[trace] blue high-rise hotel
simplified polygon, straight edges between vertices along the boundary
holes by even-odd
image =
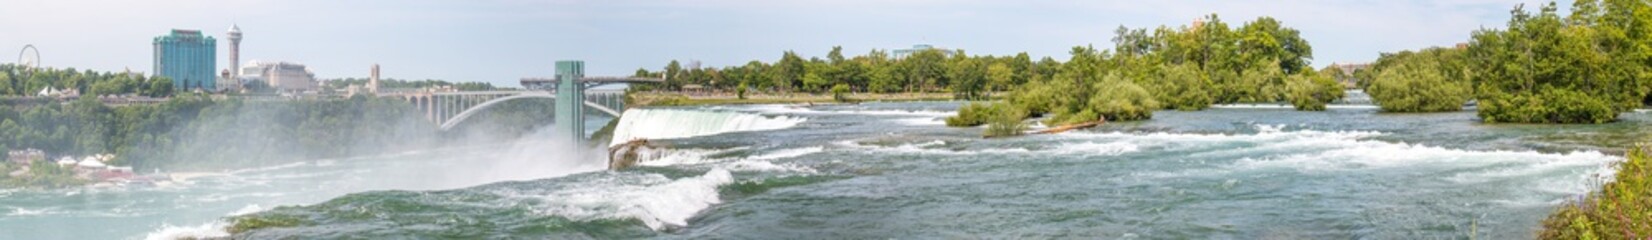
[[[205,36],[198,30],[185,30],[173,29],[171,34],[154,38],[154,74],[171,78],[175,89],[186,90],[202,89],[208,91],[216,90],[216,40],[209,36]]]

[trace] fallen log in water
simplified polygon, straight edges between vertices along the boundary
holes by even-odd
[[[1038,131],[1028,132],[1024,134],[1014,135],[1007,135],[1003,136],[997,135],[985,135],[982,137],[988,139],[995,138],[1002,138],[1020,136],[1034,134],[1054,134],[1074,130],[1091,128],[1105,124],[1106,120],[1099,120],[1097,121],[1065,125]]]
[[[1106,123],[1105,119],[1096,121],[1081,123],[1065,125],[1038,131],[1037,131],[1032,134],[1051,134],[1060,133],[1073,130],[1082,129],[1092,128]]]

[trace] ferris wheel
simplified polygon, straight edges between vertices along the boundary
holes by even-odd
[[[17,62],[19,68],[21,68],[25,76],[31,74],[35,69],[39,68],[40,63],[40,59],[38,51],[32,44],[26,44],[19,54]]]

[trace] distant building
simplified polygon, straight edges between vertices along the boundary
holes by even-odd
[[[312,71],[302,64],[286,62],[267,62],[254,60],[241,68],[243,75],[240,79],[243,82],[260,81],[266,84],[270,87],[279,91],[298,92],[303,92],[315,90],[318,84]]]
[[[931,45],[925,44],[917,44],[912,46],[912,48],[906,49],[896,49],[892,50],[892,54],[894,58],[900,59],[909,56],[918,52],[929,50],[937,50],[941,52],[944,56],[950,57],[953,55],[958,53],[959,51],[942,48],[936,48]]]
[[[10,150],[7,157],[10,162],[21,165],[28,165],[38,161],[43,161],[46,159],[43,151],[38,149],[28,148],[30,149],[14,150]]]
[[[153,57],[154,73],[160,76],[171,78],[175,89],[189,90],[196,89],[215,90],[217,79],[214,75],[216,68],[216,40],[209,36],[203,36],[199,30],[183,30],[175,29],[168,35],[153,38]]]
[[[368,84],[366,87],[368,92],[375,94],[379,94],[380,84],[380,67],[377,63],[371,66],[370,78]]]
[[[242,74],[238,68],[239,64],[239,46],[242,39],[242,33],[238,26],[239,25],[232,25],[227,34],[230,43],[228,55],[230,76],[233,78],[238,77]]]
[[[221,71],[218,79],[216,84],[218,88],[214,90],[222,92],[224,91],[239,90],[241,87],[240,80],[232,75],[230,70],[226,69]]]

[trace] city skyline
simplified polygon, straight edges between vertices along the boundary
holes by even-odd
[[[1188,25],[1193,19],[1214,12],[1233,25],[1267,15],[1298,29],[1315,47],[1314,66],[1375,60],[1379,53],[1467,42],[1469,30],[1502,27],[1510,7],[1524,2],[1531,11],[1544,1],[1483,0],[1443,1],[1234,1],[1080,2],[900,1],[896,2],[832,1],[769,2],[763,1],[653,1],[620,3],[581,1],[493,1],[471,2],[427,1],[245,1],[225,2],[185,0],[156,3],[94,0],[68,0],[10,3],[0,13],[0,49],[12,52],[28,43],[41,48],[43,66],[111,71],[150,69],[147,39],[172,29],[193,29],[223,41],[230,26],[239,25],[245,33],[240,52],[242,63],[253,60],[302,62],[314,68],[318,78],[367,77],[372,64],[382,64],[384,78],[490,82],[500,86],[514,86],[518,78],[551,76],[555,60],[584,59],[594,75],[627,75],[638,68],[660,69],[670,60],[698,61],[709,67],[742,64],[750,60],[773,61],[788,49],[804,56],[823,56],[833,46],[844,46],[845,54],[857,55],[873,49],[899,49],[921,44],[963,50],[972,55],[1009,55],[1024,51],[1036,57],[1048,56],[1065,61],[1067,49],[1078,45],[1111,46],[1112,31],[1121,25],[1133,28]],[[219,44],[218,66],[229,66],[228,43]]]

